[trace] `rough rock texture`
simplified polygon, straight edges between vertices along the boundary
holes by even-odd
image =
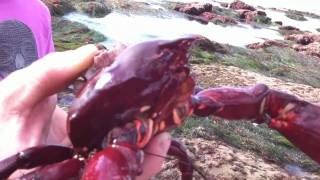
[[[89,16],[96,17],[103,17],[111,12],[111,10],[105,3],[101,2],[80,2],[75,5],[75,8],[79,11],[88,14]]]
[[[302,33],[299,28],[298,28],[291,26],[280,26],[279,28],[279,32],[285,36],[293,34],[297,34]]]
[[[55,47],[57,51],[63,51],[77,48],[85,44],[101,42],[107,39],[101,34],[88,28],[86,26],[76,22],[72,22],[59,17],[54,17],[52,22],[53,24],[53,34]]]
[[[268,47],[272,46],[276,46],[279,47],[284,48],[288,47],[288,45],[282,42],[281,42],[274,40],[266,40],[265,42],[259,43],[253,43],[246,46],[247,48],[254,49],[259,49]]]
[[[238,14],[240,18],[241,19],[242,19],[247,23],[255,22],[260,23],[267,24],[271,22],[271,20],[266,14],[264,11],[254,11],[243,9],[239,9],[241,10],[237,10]]]
[[[320,42],[315,42],[311,43],[307,45],[303,45],[297,44],[293,46],[293,49],[304,54],[320,58]]]
[[[285,14],[288,18],[299,21],[307,21],[307,20],[302,13],[300,13],[297,11],[287,11]]]
[[[258,73],[253,72],[244,70],[237,67],[231,66],[227,66],[216,64],[212,64],[208,65],[192,65],[192,71],[195,75],[196,81],[201,82],[202,86],[207,87],[232,86],[252,86],[258,83],[262,83],[267,85],[271,88],[278,90],[284,91],[288,93],[293,94],[307,101],[315,103],[320,103],[320,88],[315,88],[311,86],[307,85],[288,82],[275,78],[262,75]],[[216,77],[213,82],[212,77]]]
[[[285,40],[290,40],[295,42],[299,44],[306,45],[307,45],[314,42],[320,42],[320,34],[306,33],[302,34],[295,34],[289,35],[285,37]]]
[[[282,26],[278,28],[280,29],[278,30],[283,30],[294,31],[292,30],[300,31],[300,29],[293,26]]]
[[[229,5],[228,3],[222,2],[219,4],[223,7],[227,8]]]
[[[197,16],[203,13],[204,12],[211,12],[212,10],[212,4],[208,3],[189,3],[187,4],[181,5],[177,5],[174,9],[177,11],[188,14],[192,15],[196,15]]]
[[[281,21],[275,21],[274,23],[281,26],[283,25],[283,22]]]
[[[208,21],[211,21],[217,24],[238,24],[236,20],[230,17],[226,16],[218,15],[211,12],[203,12],[203,13],[199,15],[204,18]]]
[[[75,11],[75,9],[70,2],[71,1],[65,0],[42,0],[47,6],[49,9],[52,16],[62,16],[70,12]]]
[[[237,1],[232,2],[229,7],[232,9],[237,10],[244,9],[252,11],[255,11],[256,9],[254,7],[247,4],[239,0],[235,0]]]
[[[207,140],[200,138],[194,138],[190,139],[182,138],[178,140],[188,147],[190,156],[194,159],[194,163],[206,178],[210,180],[221,179],[228,180],[235,179],[239,180],[270,179],[274,180],[283,179],[289,179],[293,180],[305,178],[318,179],[318,177],[314,175],[306,174],[305,177],[295,177],[288,174],[285,170],[274,164],[270,163],[255,155],[249,152],[245,152],[230,146],[223,142],[216,140]],[[152,179],[165,179],[178,180],[180,175],[175,160],[167,161],[159,175]],[[196,171],[193,179],[203,179]],[[200,127],[194,130],[201,133],[202,129]]]
[[[212,41],[208,39],[203,39],[201,40],[200,40],[196,42],[196,46],[200,48],[205,51],[212,53],[218,53],[225,54],[227,53],[227,49],[222,45],[219,43]]]
[[[42,0],[47,6],[48,7],[50,11],[52,16],[62,16],[68,13],[73,11],[77,11],[82,12],[94,17],[102,17],[106,15],[111,12],[111,8],[109,7],[105,1],[101,0],[90,1],[84,0]]]

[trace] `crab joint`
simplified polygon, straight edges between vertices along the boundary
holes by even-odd
[[[177,109],[174,109],[173,112],[173,119],[175,124],[177,125],[181,125],[182,121],[181,116],[180,118],[179,113]]]
[[[145,121],[141,120],[135,120],[134,123],[136,127],[137,131],[137,145],[139,148],[143,148],[149,141],[151,138],[153,130],[153,123],[152,119],[149,119]]]

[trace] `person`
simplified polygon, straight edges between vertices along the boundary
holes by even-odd
[[[57,52],[47,55],[40,60],[36,61],[27,67],[14,72],[0,82],[0,160],[23,150],[29,147],[40,145],[53,144],[59,144],[70,145],[70,141],[64,139],[68,139],[66,131],[66,118],[60,116],[59,125],[52,120],[56,113],[55,102],[51,101],[50,97],[64,88],[68,85],[93,63],[94,57],[98,52],[96,46],[92,45],[87,45],[77,49],[63,52]],[[162,156],[165,156],[170,145],[170,136],[167,132],[154,137],[146,148],[148,152]],[[147,179],[159,172],[164,159],[156,156],[146,155],[143,165],[143,174],[137,179]],[[55,131],[50,130],[55,128]]]
[[[1,0],[0,5],[0,71],[2,79],[15,70],[23,68],[47,54],[54,51],[54,46],[51,27],[51,16],[49,10],[43,2],[39,0],[28,0],[27,3],[23,0]]]
[[[0,5],[0,80],[4,79],[11,73],[17,70],[25,67],[49,53],[55,51],[52,33],[50,12],[46,5],[40,0],[28,0],[27,4],[24,0],[1,0]],[[53,109],[54,113],[52,117],[47,117],[46,121],[51,121],[55,124],[61,124],[60,120],[66,118],[66,112],[57,106]],[[54,95],[49,98],[50,102],[45,102],[48,104],[56,104],[57,99],[57,95]],[[56,132],[50,134],[64,134],[61,136],[65,136],[64,132],[60,132],[60,128],[53,128],[49,130]],[[57,141],[60,137],[49,136],[56,139],[51,141]],[[55,125],[50,127],[56,127]]]

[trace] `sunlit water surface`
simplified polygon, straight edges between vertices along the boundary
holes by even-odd
[[[92,18],[79,13],[73,13],[69,14],[64,18],[82,23],[106,36],[108,40],[104,44],[108,46],[116,42],[133,43],[154,39],[173,39],[184,36],[194,34],[198,34],[220,43],[224,43],[236,46],[244,46],[251,43],[264,41],[264,39],[283,39],[283,37],[276,31],[277,27],[273,26],[258,29],[246,24],[242,24],[235,26],[227,26],[225,27],[211,23],[205,25],[195,21],[191,21],[185,18],[180,14],[168,11],[168,15],[164,17],[160,17],[145,15],[129,14],[123,14],[116,12],[109,14],[103,18]],[[303,30],[307,30],[313,32],[317,32],[316,29],[320,27],[320,20],[316,19],[308,18],[308,21],[297,21],[287,18],[284,13],[269,10],[265,10],[268,16],[272,18],[273,21],[282,21],[286,25],[290,25],[295,26]],[[285,7],[300,10],[308,9],[310,12],[314,12],[320,6],[316,7],[312,6],[308,7],[304,6],[300,6],[301,2],[290,0],[290,5],[281,4],[281,2],[285,3],[289,0],[273,0],[263,1],[243,0],[246,2],[255,6],[274,7],[281,8]],[[150,8],[163,9],[161,4],[165,1],[147,0],[134,0],[141,2],[146,2],[150,4]],[[218,1],[204,0],[198,0],[200,2],[210,2],[219,7]],[[196,0],[174,0],[172,1],[191,2],[195,2]],[[232,0],[220,0],[226,2],[232,2]],[[308,1],[313,1],[314,0],[303,0]]]

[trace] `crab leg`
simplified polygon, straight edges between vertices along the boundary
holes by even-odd
[[[175,140],[171,140],[171,144],[169,149],[168,151],[168,155],[174,156],[178,158],[179,162],[179,168],[182,175],[181,176],[182,180],[192,180],[193,176],[193,164],[191,159],[187,154],[185,147],[182,144]]]
[[[60,146],[49,145],[47,146],[40,146],[29,148],[16,154],[1,161],[0,162],[0,179],[5,179],[9,177],[12,173],[18,169],[30,169],[38,166],[50,164],[54,163],[59,162],[72,157],[73,155],[73,151],[72,149],[68,147]]]
[[[45,166],[41,168],[31,172],[20,177],[20,179],[27,180],[41,179],[44,180],[53,180],[74,179],[79,179],[81,174],[80,173],[82,169],[84,166],[84,161],[81,161],[77,159],[69,159],[64,161],[50,165]]]
[[[269,89],[266,85],[260,84],[252,88],[244,88],[240,89],[232,88],[214,88],[201,91],[196,94],[192,99],[194,106],[194,114],[201,116],[205,116],[212,115],[222,117],[228,119],[255,119],[255,123],[268,123],[269,127],[277,130],[289,140],[318,163],[320,163],[320,107],[305,101],[300,100],[296,97],[285,93]]]

